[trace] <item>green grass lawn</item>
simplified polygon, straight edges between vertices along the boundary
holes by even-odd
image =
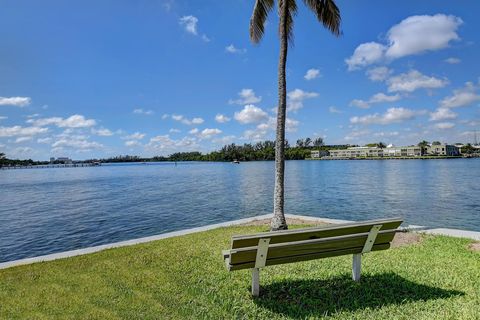
[[[362,280],[358,283],[351,281],[351,256],[339,257],[265,268],[261,273],[261,297],[253,299],[250,294],[250,270],[227,272],[220,251],[229,248],[230,235],[265,231],[265,226],[225,228],[72,258],[0,270],[0,318],[5,319],[195,319],[275,319],[282,318],[303,319],[324,317],[334,319],[480,319],[480,253],[467,250],[468,240],[428,236],[419,244],[366,254],[363,260]]]

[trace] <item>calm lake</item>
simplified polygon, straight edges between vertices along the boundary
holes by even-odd
[[[0,262],[86,247],[269,213],[272,209],[274,162],[226,163],[194,163],[115,164],[97,167],[50,169],[0,170]],[[351,220],[362,220],[396,216],[403,216],[407,224],[466,229],[480,231],[480,159],[455,159],[447,160],[324,161],[288,161],[286,167],[286,212],[290,213]]]

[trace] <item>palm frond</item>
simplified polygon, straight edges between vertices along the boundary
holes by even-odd
[[[319,21],[329,30],[335,35],[338,36],[341,34],[340,26],[341,22],[340,11],[336,4],[334,0],[303,0],[306,6],[310,8],[314,13]]]
[[[274,0],[256,0],[252,16],[250,20],[250,38],[252,42],[257,43],[262,39],[264,32],[264,26],[269,13],[274,6]]]

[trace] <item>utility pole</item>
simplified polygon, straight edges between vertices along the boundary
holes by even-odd
[[[478,145],[477,134],[477,130],[474,130],[474,144],[475,146]]]

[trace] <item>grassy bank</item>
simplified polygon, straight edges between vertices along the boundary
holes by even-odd
[[[0,270],[0,317],[4,319],[48,319],[52,318],[105,319],[219,319],[228,318],[267,319],[288,318],[299,319],[325,317],[333,319],[480,319],[480,253],[467,250],[468,240],[427,236],[422,243],[364,255],[362,282],[356,283],[350,280],[351,257],[347,256],[266,268],[261,274],[261,288],[264,294],[256,300],[250,296],[250,271],[226,272],[220,252],[228,247],[231,234],[237,234],[264,231],[264,226],[226,228],[133,246],[109,250],[103,252],[61,260]]]

